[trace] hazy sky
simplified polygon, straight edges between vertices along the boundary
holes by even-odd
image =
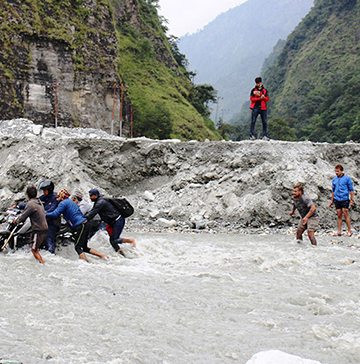
[[[217,15],[245,2],[247,0],[159,0],[160,9],[159,14],[165,17],[168,21],[167,27],[169,28],[168,34],[177,36],[178,37],[185,35],[187,33],[193,33],[201,29],[210,22],[215,19]]]

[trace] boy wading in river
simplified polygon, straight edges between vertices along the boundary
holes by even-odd
[[[303,185],[299,184],[293,187],[293,209],[290,213],[290,216],[292,216],[297,208],[299,212],[301,217],[298,226],[296,237],[298,243],[302,243],[302,236],[305,230],[308,229],[308,236],[312,245],[317,245],[315,237],[315,232],[318,228],[318,215],[315,204],[312,201],[308,196],[304,194]]]

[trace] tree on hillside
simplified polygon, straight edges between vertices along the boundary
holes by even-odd
[[[169,139],[171,135],[172,129],[171,119],[171,115],[169,111],[163,104],[157,103],[148,103],[142,105],[143,107],[138,109],[138,111],[134,113],[134,135],[137,137],[145,136],[149,138],[156,139]]]
[[[211,112],[209,108],[209,103],[211,102],[215,103],[216,101],[217,92],[212,85],[204,84],[202,85],[194,85],[189,96],[189,100],[196,109],[201,115],[205,117],[209,117]]]
[[[269,122],[269,134],[272,139],[290,141],[296,141],[297,139],[295,131],[295,129],[290,127],[286,120],[283,118],[277,117],[272,119]]]
[[[174,36],[170,36],[169,38],[168,36],[168,40],[171,48],[172,54],[175,60],[180,67],[186,68],[188,65],[188,60],[187,60],[185,55],[181,53],[178,46],[178,42],[179,38]]]

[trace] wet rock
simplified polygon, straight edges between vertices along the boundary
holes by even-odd
[[[207,226],[206,222],[205,220],[201,220],[199,221],[195,221],[195,228],[199,230],[205,229]]]
[[[154,201],[155,199],[155,197],[153,193],[149,191],[145,191],[144,194],[144,199],[148,201]]]
[[[151,209],[149,214],[152,219],[153,217],[153,219],[159,216],[160,212],[158,209]]]
[[[177,222],[174,220],[168,220],[164,218],[161,218],[157,220],[157,223],[162,227],[172,227],[177,225]]]

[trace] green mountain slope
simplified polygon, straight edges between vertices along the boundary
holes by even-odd
[[[0,0],[0,119],[26,117],[45,125],[52,125],[55,111],[54,85],[58,83],[59,125],[70,126],[90,126],[109,130],[109,122],[114,115],[113,102],[113,84],[124,85],[122,109],[124,121],[124,133],[129,136],[132,119],[134,136],[146,136],[154,138],[208,139],[218,139],[218,134],[211,122],[198,112],[191,101],[194,93],[194,88],[184,67],[176,61],[176,50],[165,34],[166,29],[157,13],[158,0],[59,0]],[[116,90],[117,120],[120,113],[120,94]]]
[[[288,38],[286,43],[276,62],[268,68],[265,74],[266,85],[271,91],[272,98],[269,106],[272,117],[278,116],[284,119],[290,127],[294,128],[297,138],[302,140],[309,139],[315,141],[342,142],[349,140],[360,141],[360,29],[359,21],[360,9],[360,3],[355,0],[317,0],[314,7]]]
[[[202,30],[196,33],[182,37],[179,43],[179,47],[189,60],[190,68],[197,73],[196,81],[201,83],[206,82],[212,84],[222,98],[218,108],[227,111],[223,114],[226,122],[233,115],[239,113],[242,105],[245,101],[249,101],[249,93],[254,84],[254,78],[260,75],[262,65],[265,59],[270,53],[279,39],[285,39],[288,35],[308,12],[313,4],[313,0],[275,0],[267,1],[250,0],[220,15]]]

